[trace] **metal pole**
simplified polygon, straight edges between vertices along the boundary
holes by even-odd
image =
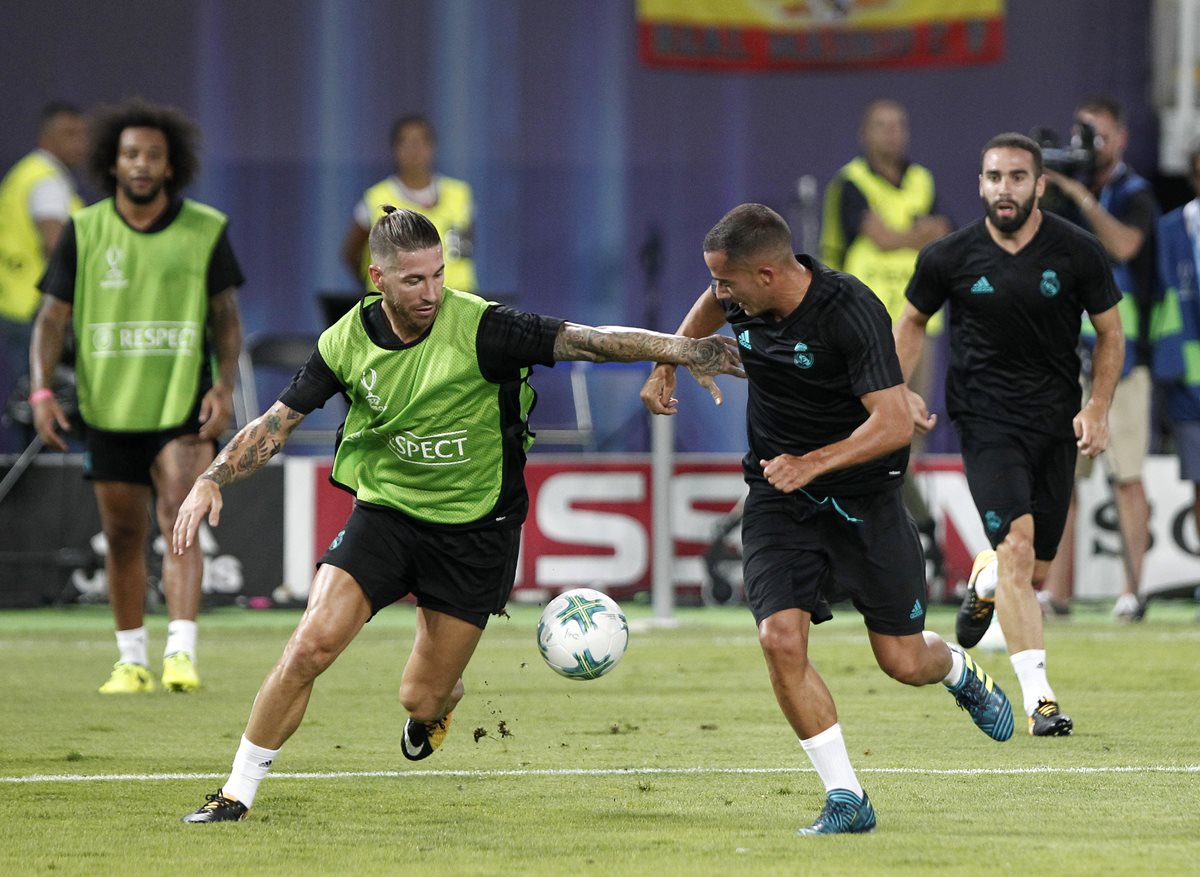
[[[671,493],[675,430],[674,417],[650,415],[651,423],[652,552],[652,586],[651,593],[654,621],[658,624],[671,624],[674,620],[673,543],[671,505]]]
[[[8,473],[0,483],[0,502],[4,499],[34,460],[46,443],[38,434],[17,459]]]

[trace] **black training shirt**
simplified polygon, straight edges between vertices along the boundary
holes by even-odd
[[[750,449],[742,464],[748,479],[763,479],[760,460],[769,460],[782,453],[801,455],[844,439],[869,418],[860,397],[903,383],[886,308],[867,286],[851,275],[833,271],[806,254],[796,258],[812,272],[812,282],[798,307],[780,322],[767,315],[751,317],[732,302],[721,302],[738,341],[748,380],[747,429]],[[879,458],[820,476],[804,488],[816,497],[866,493],[898,485],[907,465],[909,450],[908,445]]]
[[[922,313],[932,315],[949,300],[950,364],[945,388],[949,417],[988,420],[1003,429],[1029,430],[1062,437],[1073,437],[1072,420],[1081,407],[1080,362],[1077,350],[1083,310],[1096,315],[1116,305],[1120,298],[1105,251],[1093,235],[1045,210],[1034,238],[1014,255],[994,243],[983,218],[927,246],[920,254],[905,296]]]

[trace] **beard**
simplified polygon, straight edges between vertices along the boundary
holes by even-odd
[[[998,231],[1005,234],[1012,234],[1021,228],[1029,218],[1035,205],[1036,197],[1032,194],[1026,202],[1014,202],[1016,209],[1011,217],[1002,217],[998,215],[995,205],[984,200],[985,207],[989,220]]]
[[[143,205],[153,202],[160,194],[164,190],[165,182],[159,182],[159,183],[142,193],[135,191],[129,186],[125,184],[118,184],[124,195],[134,204]]]

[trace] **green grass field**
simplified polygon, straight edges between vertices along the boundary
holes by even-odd
[[[318,684],[305,722],[278,759],[247,822],[204,826],[178,822],[224,780],[255,692],[296,621],[296,612],[213,611],[201,618],[201,691],[112,699],[94,693],[116,656],[108,609],[94,607],[0,612],[0,874],[277,874],[684,875],[731,874],[1196,874],[1200,869],[1200,629],[1191,603],[1155,604],[1142,625],[1114,625],[1103,607],[1077,609],[1073,621],[1048,626],[1051,679],[1078,732],[1070,739],[1032,739],[1022,732],[1003,745],[985,738],[938,685],[914,690],[889,680],[875,667],[860,618],[848,608],[813,634],[813,656],[836,698],[853,759],[878,811],[879,830],[865,837],[797,838],[792,833],[818,813],[824,791],[774,703],[747,609],[681,609],[677,628],[636,630],[623,663],[607,678],[581,683],[559,678],[541,663],[534,640],[537,609],[520,607],[490,625],[466,678],[468,689],[444,748],[419,765],[402,759],[397,738],[404,719],[395,694],[413,630],[413,610],[396,606],[379,615]],[[1006,656],[977,651],[975,655],[1019,704],[1019,692]],[[152,656],[162,652],[166,619],[150,619]],[[953,631],[953,611],[942,608],[929,616],[932,629]],[[631,620],[646,619],[648,609],[630,605]]]

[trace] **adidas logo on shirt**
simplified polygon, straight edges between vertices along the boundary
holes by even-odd
[[[970,290],[972,294],[983,294],[994,293],[995,291],[993,287],[985,276],[981,276],[973,285]]]
[[[749,330],[744,330],[737,335],[738,344],[745,349],[752,349]]]

